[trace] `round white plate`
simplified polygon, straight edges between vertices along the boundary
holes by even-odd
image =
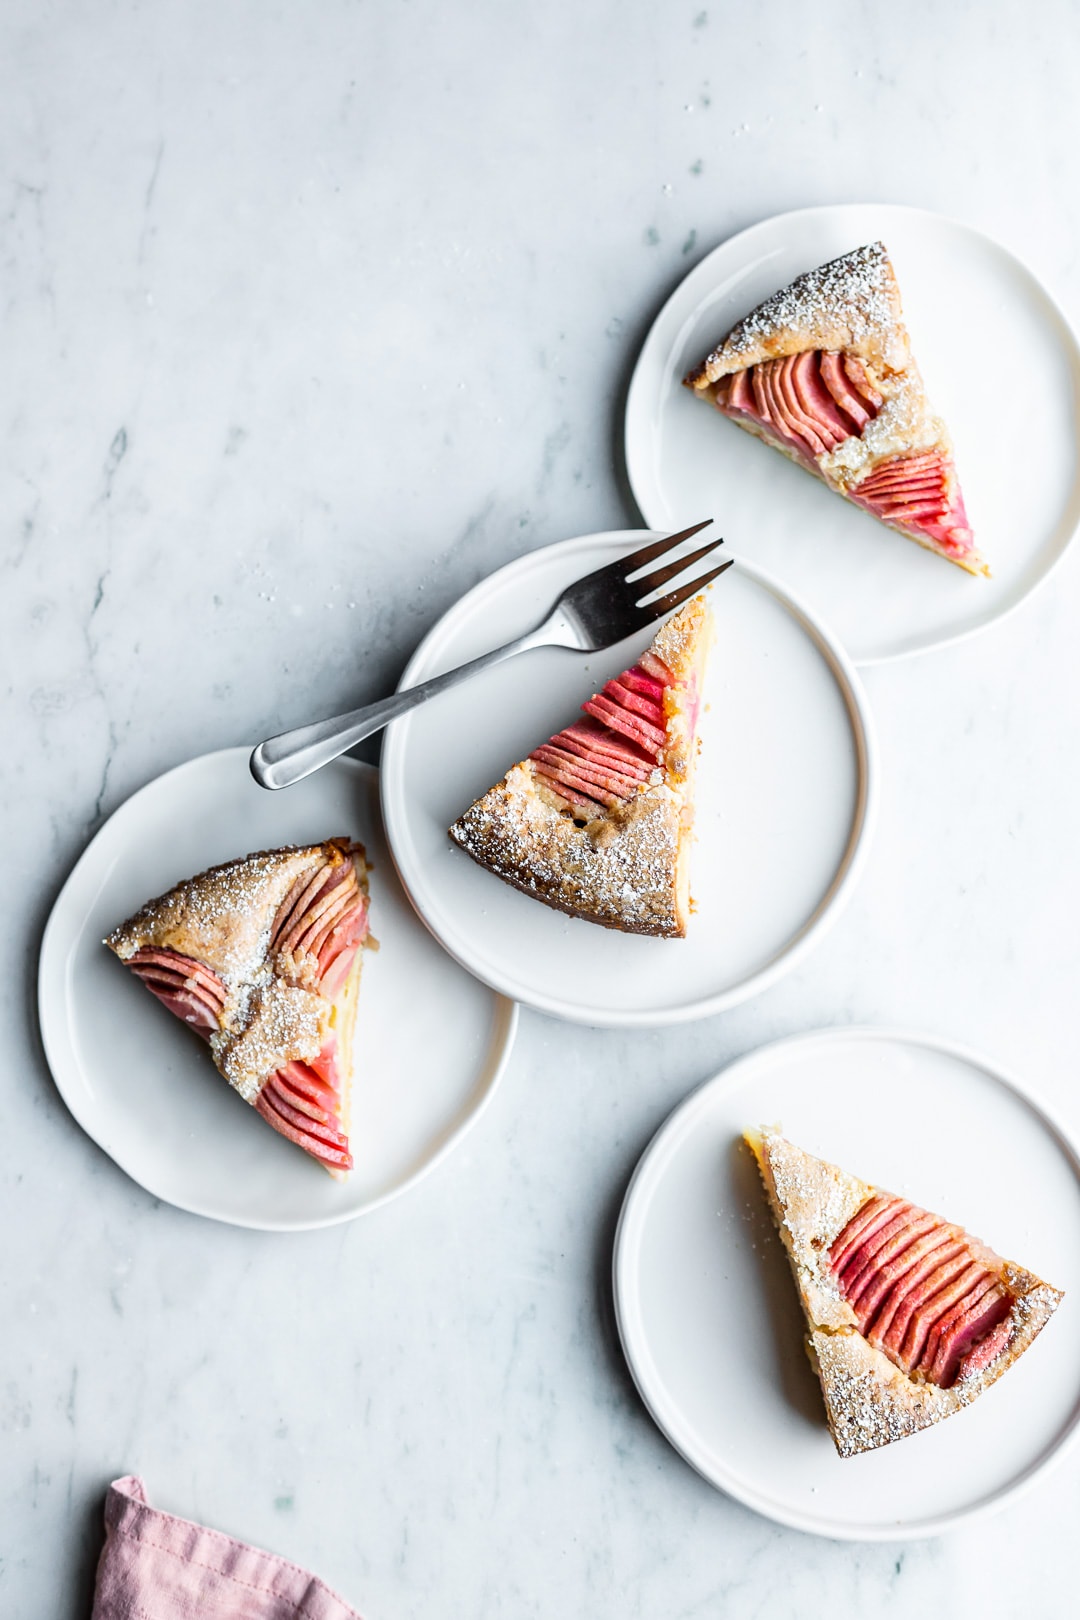
[[[446,831],[458,815],[537,745],[570,721],[597,687],[632,663],[652,638],[648,632],[604,653],[586,656],[561,649],[537,649],[484,672],[394,723],[387,733],[382,760],[382,799],[388,840],[407,894],[443,946],[474,974],[502,993],[561,1018],[597,1025],[654,1025],[692,1019],[724,1009],[759,991],[789,969],[832,920],[857,879],[870,828],[873,755],[870,720],[860,683],[844,653],[821,624],[765,574],[743,564],[728,571],[711,593],[718,631],[706,683],[692,876],[695,912],[685,941],[626,936],[558,913],[500,882],[451,843]],[[402,676],[402,685],[413,685],[526,631],[547,610],[567,583],[645,542],[642,531],[621,531],[569,540],[526,555],[491,576],[457,603],[429,633]]]
[[[857,664],[873,663],[927,650],[973,633],[1009,612],[1050,573],[1080,521],[1080,349],[1065,317],[1030,271],[1003,248],[970,227],[921,210],[888,205],[841,205],[806,209],[770,218],[725,242],[697,266],[668,299],[645,343],[628,390],[624,447],[630,483],[645,520],[656,529],[675,529],[712,514],[736,552],[771,569],[824,615]],[[695,398],[680,382],[742,315],[797,275],[877,237],[885,242],[895,266],[914,352],[932,403],[950,426],[969,515],[994,578],[976,579],[884,527]]]
[[[197,758],[163,775],[132,796],[99,831],[75,867],[54,906],[43,940],[39,973],[39,1008],[44,1047],[59,1090],[80,1125],[127,1173],[155,1196],[192,1212],[241,1226],[277,1230],[312,1228],[351,1219],[407,1189],[447,1154],[485,1106],[505,1068],[516,1029],[516,1008],[463,973],[422,928],[400,890],[384,841],[378,805],[378,772],[346,758],[285,792],[273,795],[257,787],[248,771],[249,748],[238,747]],[[365,954],[357,1023],[351,1133],[355,1167],[344,1184],[334,1181],[308,1156],[270,1129],[217,1074],[204,1049],[100,943],[107,930],[183,878],[252,850],[315,841],[342,833],[361,839],[374,866],[371,878],[371,927],[382,948]]]
[[[912,1033],[868,1028],[820,1031],[763,1048],[731,1066],[691,1095],[659,1130],[631,1180],[616,1236],[614,1266],[616,1309],[624,1350],[644,1403],[671,1443],[706,1479],[764,1515],[801,1530],[850,1540],[891,1540],[931,1535],[998,1508],[1026,1487],[1075,1435],[1080,1408],[1080,1160],[1066,1133],[1016,1081],[962,1048]],[[774,1123],[805,1149],[965,1225],[994,1248],[1067,1291],[1064,1303],[1026,1355],[973,1405],[930,1430],[856,1458],[840,1460],[828,1435],[819,1387],[803,1348],[804,1322],[786,1258],[773,1228],[754,1160],[739,1141],[744,1128]]]

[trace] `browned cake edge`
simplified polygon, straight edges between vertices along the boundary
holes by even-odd
[[[1012,1313],[1013,1337],[1003,1352],[983,1370],[948,1389],[910,1378],[858,1332],[854,1314],[823,1262],[830,1246],[855,1211],[878,1189],[792,1145],[774,1128],[745,1131],[744,1139],[757,1160],[771,1213],[788,1256],[808,1327],[806,1349],[821,1382],[829,1429],[840,1457],[847,1458],[883,1446],[936,1423],[970,1404],[1005,1372],[1032,1343],[1064,1295],[1023,1268],[1004,1262],[1004,1278],[1014,1297]]]
[[[458,818],[448,831],[452,839],[478,864],[512,887],[562,913],[621,932],[665,938],[684,938],[689,910],[688,855],[693,816],[692,789],[696,758],[696,728],[691,726],[687,689],[680,685],[665,694],[669,742],[663,760],[664,779],[645,786],[629,804],[581,826],[528,760],[521,761]],[[650,648],[679,682],[697,682],[697,702],[712,631],[712,616],[703,597],[695,598],[661,626]]]
[[[765,299],[732,327],[726,337],[684,379],[685,386],[702,392],[722,377],[755,364],[816,348],[847,351],[896,371],[904,370],[910,362],[909,338],[903,324],[900,292],[885,245],[879,241],[867,244],[800,275]]]
[[[167,949],[211,967],[225,985],[226,1000],[218,1031],[210,1036],[210,1054],[221,1075],[252,1105],[269,1075],[289,1060],[309,1060],[318,1054],[342,996],[351,993],[353,1019],[363,948],[359,952],[340,995],[332,1003],[300,982],[289,982],[266,969],[270,930],[279,908],[295,881],[322,861],[352,860],[360,888],[367,895],[369,869],[363,844],[338,836],[317,844],[258,851],[208,869],[182,881],[162,895],[150,900],[103,941],[124,962],[143,947]],[[351,1043],[345,1058],[351,1075]]]

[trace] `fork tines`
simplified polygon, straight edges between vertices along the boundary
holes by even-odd
[[[633,573],[658,557],[664,554],[685,540],[689,539],[713,522],[710,518],[677,533],[649,543],[635,552],[620,560],[620,564],[625,570],[624,578],[628,580]]]
[[[626,584],[633,586],[637,605],[644,615],[643,622],[649,622],[676,608],[715,579],[731,565],[729,561],[661,598],[645,603],[644,599],[654,591],[715,551],[723,542],[722,536],[640,578],[632,578],[633,574],[648,562],[664,554],[710,525],[710,519],[652,543],[622,561],[628,572],[624,577]]]
[[[674,610],[703,589],[732,566],[735,559],[731,558],[701,577],[678,588],[669,594],[640,606],[641,622],[642,626],[646,625]]]
[[[719,537],[693,552],[681,557],[643,578],[632,580],[639,602],[647,595],[681,573],[687,568],[707,556],[723,543],[723,538]]]

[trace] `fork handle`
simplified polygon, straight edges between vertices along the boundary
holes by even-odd
[[[519,653],[541,645],[575,645],[572,630],[555,614],[530,632],[459,667],[382,700],[332,718],[291,730],[262,742],[250,755],[250,769],[256,781],[264,788],[274,790],[293,785],[414,708],[482,670]]]

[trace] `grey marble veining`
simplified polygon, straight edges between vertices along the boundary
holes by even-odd
[[[455,1614],[490,1620],[582,1614],[611,1620],[949,1614],[959,1620],[1067,1609],[1080,1478],[1075,1459],[1000,1519],[931,1543],[857,1548],[804,1537],[759,1519],[699,1481],[656,1432],[633,1392],[615,1337],[607,1279],[614,1222],[630,1171],[655,1127],[691,1085],[760,1042],[821,1023],[896,1020],[972,1042],[1029,1076],[1076,1126],[1076,1001],[1080,562],[1070,556],[1045,593],[980,641],[869,675],[885,770],[878,834],[860,893],[800,971],[734,1014],[668,1033],[601,1034],[526,1015],[505,1086],[461,1150],[409,1197],[348,1228],[280,1238],[214,1226],[151,1201],[81,1134],[58,1099],[42,1059],[33,1010],[37,942],[53,896],[87,838],[131,791],[178,761],[388,690],[422,633],[463,590],[523,549],[634,520],[618,451],[628,371],[654,312],[687,269],[727,234],[777,210],[831,200],[908,201],[962,217],[1018,248],[1073,313],[1080,310],[1077,12],[1064,0],[1018,15],[1004,4],[765,6],[662,1],[542,6],[322,3],[305,7],[11,0],[0,18],[0,355],[5,896],[0,1103],[0,1612],[14,1616],[86,1615],[106,1480],[141,1470],[155,1501],[308,1562],[374,1620]],[[1003,416],[1003,455],[1022,432],[1012,405]]]

